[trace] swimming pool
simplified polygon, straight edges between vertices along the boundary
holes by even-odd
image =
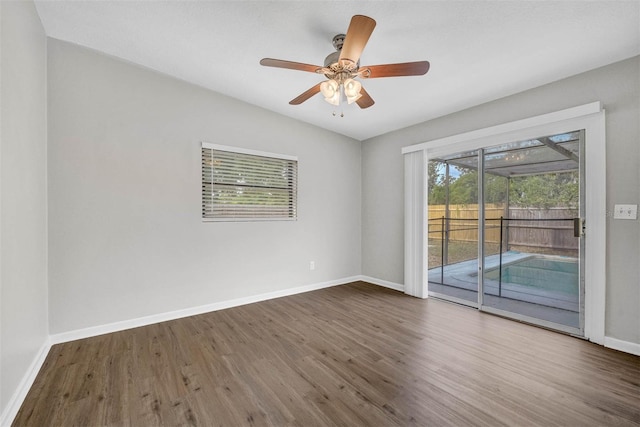
[[[568,295],[578,295],[579,291],[579,269],[578,260],[574,258],[570,258],[536,255],[519,260],[502,266],[502,284],[510,283],[537,289],[562,293]],[[500,272],[499,268],[494,268],[485,272],[485,278],[492,280],[498,281]]]

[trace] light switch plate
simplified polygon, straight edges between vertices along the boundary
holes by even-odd
[[[638,204],[616,204],[614,207],[614,219],[618,219],[637,220],[637,214]]]

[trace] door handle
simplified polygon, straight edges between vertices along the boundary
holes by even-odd
[[[574,237],[580,237],[584,236],[585,228],[585,220],[582,218],[574,218],[573,221]]]

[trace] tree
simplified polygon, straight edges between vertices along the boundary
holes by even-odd
[[[445,164],[441,162],[431,161],[428,164],[428,204],[437,205],[445,204],[446,200],[446,187],[444,182],[445,178],[444,170]]]
[[[540,207],[545,208],[556,207],[577,208],[579,203],[579,178],[578,171],[571,171],[512,178],[510,189],[510,203],[512,206],[529,207]]]
[[[514,206],[540,208],[560,207],[577,208],[579,201],[579,175],[577,170],[568,172],[558,172],[510,178],[509,193],[509,205]],[[478,174],[476,170],[469,168],[455,167],[456,176],[449,176],[449,203],[464,205],[478,203]],[[444,162],[429,162],[428,169],[428,190],[429,204],[436,205],[446,203],[446,179],[444,171]],[[507,178],[486,173],[484,194],[486,203],[504,203],[507,199]]]

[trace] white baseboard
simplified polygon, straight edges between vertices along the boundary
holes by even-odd
[[[632,354],[640,356],[640,344],[621,340],[611,337],[605,336],[604,341],[604,346],[613,349]]]
[[[402,292],[404,292],[404,285],[388,281],[367,276],[362,275],[358,277],[360,280],[380,286],[385,287]]]
[[[51,348],[51,341],[47,338],[39,350],[36,356],[27,370],[23,378],[17,388],[15,392],[11,397],[5,409],[0,416],[0,426],[7,427],[11,425],[17,414],[22,404],[33,384]]]
[[[153,324],[230,308],[253,303],[326,288],[361,280],[360,276],[354,276],[345,278],[287,289],[251,296],[213,303],[195,307],[163,313],[102,325],[50,335],[51,344],[55,344],[67,342],[120,331]]]

